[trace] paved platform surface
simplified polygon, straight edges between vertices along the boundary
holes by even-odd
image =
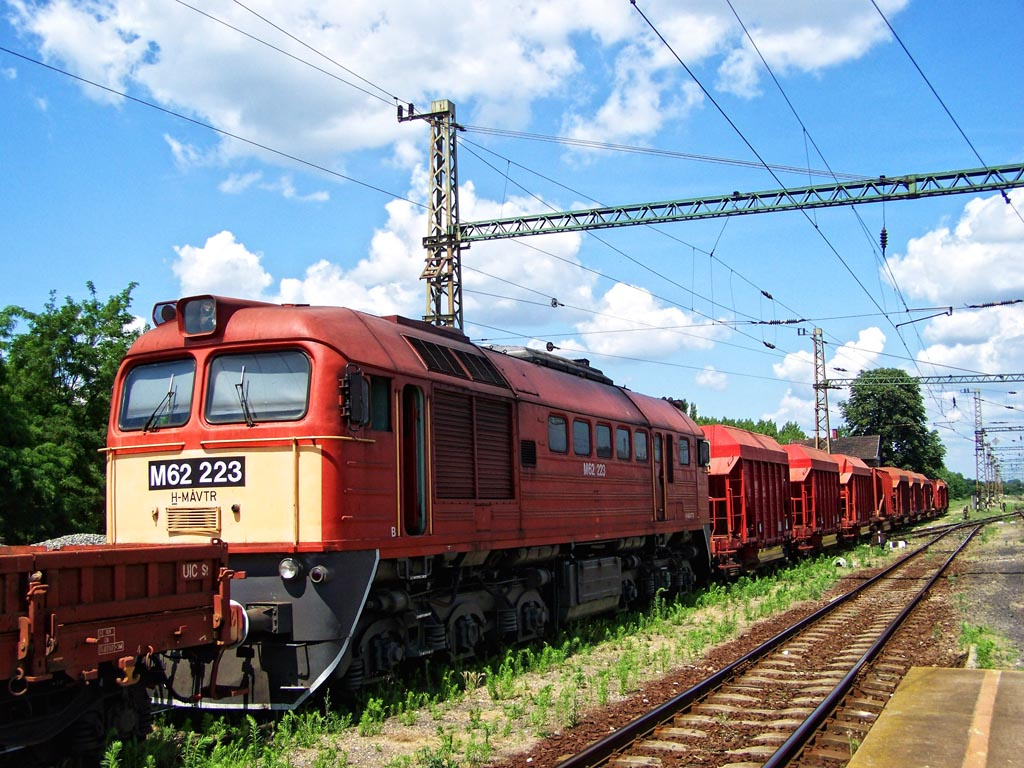
[[[1024,671],[914,667],[908,673],[848,764],[848,768],[1024,768]]]

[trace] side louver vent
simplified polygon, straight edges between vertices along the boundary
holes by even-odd
[[[508,388],[508,384],[490,360],[483,355],[463,350],[455,349],[430,341],[413,337],[405,337],[417,353],[428,370],[497,386]]]

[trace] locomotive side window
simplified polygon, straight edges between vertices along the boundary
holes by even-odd
[[[698,457],[700,466],[705,467],[710,466],[711,459],[710,456],[710,443],[706,440],[698,440]]]
[[[391,400],[390,395],[391,379],[371,375],[370,380],[370,406],[371,414],[370,429],[380,431],[391,431]]]
[[[631,457],[631,447],[630,432],[628,428],[620,427],[616,427],[616,457],[621,460],[629,460]]]
[[[307,411],[310,382],[310,361],[304,353],[298,350],[277,350],[270,352],[260,352],[217,356],[210,365],[206,414],[207,420],[212,423],[245,423],[251,426],[257,422],[296,420],[302,418]]]
[[[590,426],[588,422],[576,419],[573,423],[573,447],[575,455],[585,456],[589,456],[591,452],[591,441]]]
[[[597,424],[595,428],[596,454],[599,458],[610,458],[613,456],[611,430],[611,426],[604,424]]]
[[[645,431],[637,430],[635,433],[635,439],[634,444],[636,461],[640,462],[648,462],[648,435]]]
[[[121,430],[149,430],[165,427],[183,426],[188,420],[191,409],[196,365],[194,359],[190,358],[136,366],[129,371],[124,384],[118,423]]]
[[[548,416],[548,440],[549,448],[552,452],[561,453],[568,453],[567,430],[567,422],[565,417],[553,415]]]
[[[690,444],[688,438],[680,436],[678,441],[679,447],[679,463],[684,466],[688,466],[690,463]]]

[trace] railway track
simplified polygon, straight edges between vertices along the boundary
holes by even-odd
[[[914,660],[913,653],[889,643],[898,629],[980,527],[972,526],[963,541],[949,547],[954,531],[945,531],[863,584],[784,631],[699,684],[560,763],[558,768],[666,768],[677,765],[740,768],[845,764]]]

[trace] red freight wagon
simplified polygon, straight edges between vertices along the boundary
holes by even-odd
[[[793,541],[798,551],[810,551],[834,545],[837,540],[840,527],[839,498],[839,465],[833,457],[824,451],[797,444],[783,446],[789,458],[790,490],[790,518]]]
[[[934,496],[934,481],[922,474],[923,490],[924,499],[923,502],[924,515],[930,518],[936,516]]]
[[[172,651],[216,656],[218,650],[243,640],[245,618],[240,606],[230,604],[230,582],[233,574],[226,569],[227,545],[218,543],[174,546],[116,546],[72,547],[48,552],[44,547],[0,547],[0,681],[0,749],[52,741],[84,714],[94,716],[113,706],[117,713],[113,721],[144,728],[148,702],[146,687],[156,684],[149,667],[156,654]],[[105,729],[101,724],[95,736],[101,745]],[[74,730],[76,744],[89,739]]]
[[[712,555],[715,566],[728,573],[733,573],[784,557],[788,534],[786,514],[789,469],[787,454],[775,440],[767,436],[724,425],[703,426],[705,436],[710,443],[711,459],[709,479],[709,503],[712,519]]]
[[[916,472],[908,471],[910,479],[910,517],[912,521],[925,517],[927,513],[927,509],[925,495],[925,485],[926,479],[924,475]]]
[[[880,503],[884,500],[885,508],[885,516],[892,526],[899,526],[909,521],[911,516],[911,480],[910,473],[906,470],[894,467],[880,467],[875,470],[876,480],[876,486]]]
[[[838,462],[840,471],[840,495],[841,535],[845,538],[857,538],[870,529],[875,510],[875,490],[871,468],[859,458],[841,454],[833,454],[833,458]]]
[[[948,486],[946,482],[940,479],[933,480],[934,490],[934,505],[937,516],[947,512],[949,503],[948,494]]]

